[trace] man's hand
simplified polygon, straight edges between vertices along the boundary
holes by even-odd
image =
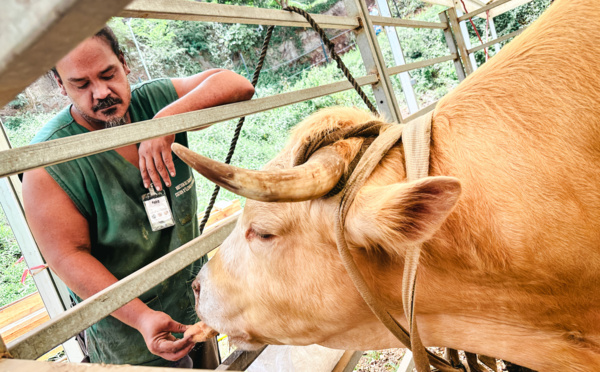
[[[172,361],[176,361],[186,356],[194,346],[195,344],[190,337],[179,339],[175,338],[171,333],[184,333],[189,326],[184,325],[175,321],[168,315],[162,312],[154,311],[144,313],[144,319],[140,319],[140,325],[138,329],[142,335],[150,352],[165,359]]]
[[[175,177],[175,167],[173,161],[171,149],[171,145],[174,141],[176,135],[172,134],[167,136],[141,142],[138,150],[139,156],[139,167],[144,184],[144,187],[148,188],[151,181],[154,185],[156,190],[159,191],[162,189],[161,182],[161,176],[167,188],[171,186],[170,177]]]

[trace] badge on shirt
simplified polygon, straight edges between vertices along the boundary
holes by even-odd
[[[153,185],[150,183],[149,193],[142,196],[142,200],[151,226],[152,231],[157,231],[174,225],[175,223],[165,191],[156,192]]]

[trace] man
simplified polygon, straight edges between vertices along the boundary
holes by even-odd
[[[172,142],[187,143],[186,133],[181,133],[143,142],[83,158],[26,172],[23,183],[24,205],[30,227],[48,264],[67,285],[78,302],[96,293],[192,239],[198,235],[197,204],[193,177],[190,168],[172,154],[170,149]],[[154,118],[163,117],[252,98],[255,88],[244,78],[228,70],[209,70],[187,78],[163,79],[144,83],[131,90],[127,78],[130,71],[111,28],[105,27],[94,36],[84,41],[56,64],[54,74],[62,94],[67,96],[72,104],[45,125],[32,142],[39,142]],[[191,282],[203,262],[196,262],[88,329],[85,333],[91,362],[161,366],[191,366],[188,354],[195,344],[188,338],[177,339],[172,333],[182,333],[195,319]],[[156,199],[156,193],[164,191],[174,226],[159,226],[150,221],[141,197]],[[214,362],[201,367],[215,367]]]

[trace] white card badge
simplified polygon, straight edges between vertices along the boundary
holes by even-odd
[[[151,226],[152,231],[157,231],[174,225],[175,223],[165,191],[156,192],[153,185],[150,183],[149,193],[142,196],[142,200]]]

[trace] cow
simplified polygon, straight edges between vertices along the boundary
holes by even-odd
[[[459,349],[503,359],[540,371],[600,371],[600,0],[556,0],[538,20],[438,103],[432,117],[429,177],[407,182],[402,143],[396,145],[386,154],[357,195],[347,214],[344,229],[353,257],[369,285],[393,315],[406,328],[401,292],[405,250],[410,244],[423,244],[417,281],[416,316],[424,345]],[[233,231],[194,282],[199,316],[211,327],[225,334],[242,349],[253,349],[265,344],[320,344],[332,348],[366,350],[403,347],[368,309],[345,271],[337,251],[333,225],[340,197],[329,193],[361,148],[364,138],[345,138],[316,152],[307,163],[293,168],[293,160],[301,147],[325,131],[383,119],[355,108],[337,108],[317,112],[298,125],[285,149],[261,171],[248,171],[220,164],[177,147],[174,151],[207,177],[237,193],[258,200],[249,200]]]

